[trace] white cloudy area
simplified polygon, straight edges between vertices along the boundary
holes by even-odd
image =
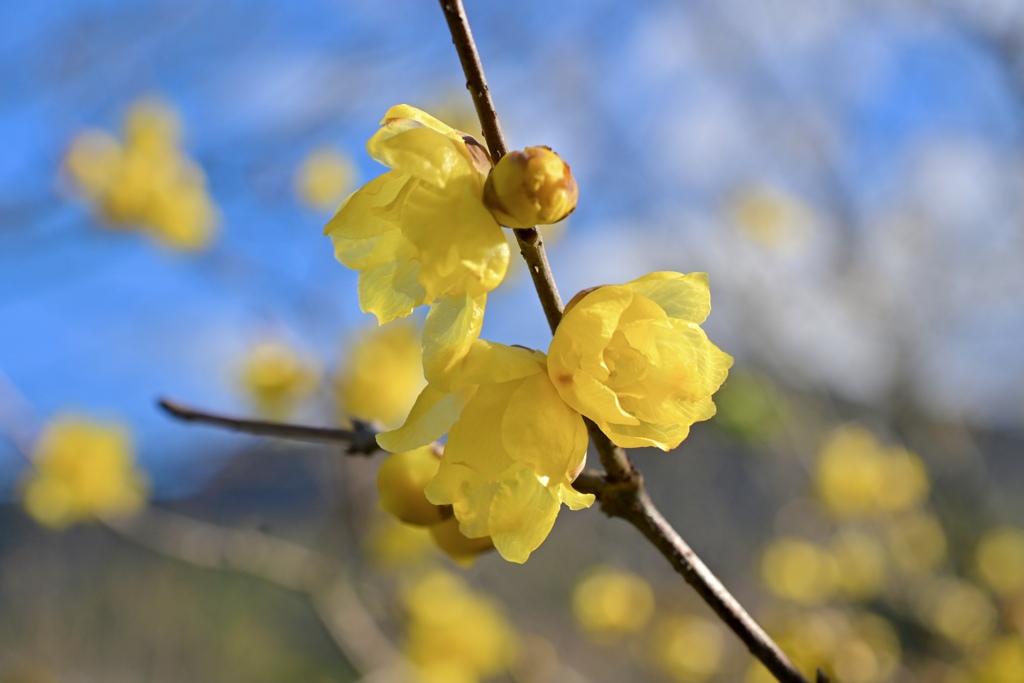
[[[1022,274],[1024,59],[1017,53],[1024,12],[1013,0],[857,1],[735,0],[642,3],[529,1],[520,3],[469,3],[470,17],[511,144],[550,144],[571,163],[581,186],[581,205],[550,252],[564,299],[585,286],[629,280],[655,269],[710,272],[714,310],[706,328],[743,365],[768,369],[784,383],[876,405],[909,388],[920,407],[937,415],[996,425],[1019,425],[1024,411],[1024,278]],[[43,417],[68,408],[129,418],[152,468],[189,438],[197,454],[220,447],[219,434],[182,431],[152,408],[161,393],[232,412],[246,410],[233,373],[241,353],[262,338],[282,338],[333,368],[354,331],[372,321],[357,310],[354,275],[336,263],[321,229],[328,216],[298,206],[291,174],[309,151],[326,143],[351,155],[363,183],[384,169],[365,155],[364,144],[389,106],[401,102],[465,115],[471,109],[451,41],[435,3],[400,0],[387,3],[85,3],[59,15],[38,4],[3,10],[12,30],[0,42],[6,94],[0,106],[0,222],[0,330],[0,369]],[[220,239],[211,253],[189,258],[165,254],[143,239],[102,230],[55,178],[69,139],[84,126],[116,129],[128,103],[155,92],[180,109],[188,151],[205,170],[222,215]],[[550,336],[522,271],[491,298],[485,332],[497,341],[545,346]],[[319,422],[334,419],[330,408],[303,416]]]

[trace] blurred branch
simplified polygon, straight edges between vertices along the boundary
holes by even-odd
[[[354,421],[354,430],[306,426],[295,424],[230,417],[193,408],[162,397],[158,402],[159,406],[173,417],[184,421],[210,425],[255,435],[276,437],[296,441],[314,443],[337,443],[348,444],[347,453],[353,455],[373,455],[380,449],[375,440],[377,432],[373,427],[363,421]]]
[[[578,477],[576,486],[582,491],[596,494],[606,514],[624,519],[637,527],[743,642],[780,682],[808,683],[781,650],[742,607],[657,510],[646,493],[641,474],[635,469],[623,450],[615,446],[592,421],[587,420],[588,431],[607,473],[604,477],[588,472]],[[508,151],[506,146],[462,0],[439,0],[466,78],[491,156],[496,161]],[[555,331],[564,310],[537,229],[515,230],[523,257],[527,263],[551,330]]]
[[[150,507],[131,517],[101,520],[104,525],[126,540],[166,557],[202,568],[233,571],[256,577],[306,596],[323,624],[346,658],[363,673],[407,667],[403,658],[381,631],[344,576],[341,567],[314,551],[294,543],[258,532],[227,529],[162,510]]]

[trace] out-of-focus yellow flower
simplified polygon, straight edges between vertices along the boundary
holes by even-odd
[[[313,365],[289,347],[277,342],[262,342],[253,347],[242,361],[239,377],[241,385],[259,412],[273,419],[285,419],[295,410],[297,406],[316,389],[317,374]]]
[[[424,488],[437,475],[441,459],[431,446],[425,446],[414,450],[390,454],[381,464],[377,478],[377,483],[381,507],[404,523],[422,526],[428,526],[441,522],[444,518],[440,507],[429,502],[424,493]]]
[[[898,516],[887,525],[888,543],[891,557],[895,566],[906,574],[915,575],[927,574],[935,571],[946,559],[947,549],[946,536],[941,524],[933,515],[922,511]]]
[[[328,210],[336,208],[350,190],[356,173],[353,163],[338,150],[328,147],[324,147],[311,152],[296,171],[294,182],[296,194],[303,203],[316,210]]]
[[[777,248],[804,243],[814,230],[817,218],[813,209],[795,197],[785,193],[777,188],[766,186],[753,186],[744,189],[734,195],[727,209],[733,222],[751,239],[768,247]]]
[[[571,483],[584,465],[588,440],[584,420],[563,402],[548,379],[544,353],[476,340],[470,353],[449,377],[446,390],[427,384],[402,428],[378,435],[378,443],[385,449],[395,453],[419,447],[450,433],[437,477],[425,488],[428,500],[439,505],[451,504],[463,534],[471,538],[490,536],[501,555],[508,560],[523,563],[549,534],[562,503],[575,510],[592,505],[594,498],[574,491]]]
[[[918,591],[914,598],[915,609],[922,622],[950,641],[962,647],[976,646],[986,640],[992,633],[996,625],[997,615],[995,607],[986,593],[974,584],[951,576],[930,580],[918,587]]]
[[[573,592],[573,610],[578,626],[586,633],[599,639],[613,639],[623,634],[638,632],[647,625],[654,613],[654,595],[649,583],[639,575],[609,567],[599,567],[578,583]]]
[[[772,542],[766,549],[762,558],[761,567],[762,578],[769,589],[778,596],[803,604],[815,604],[827,600],[834,595],[840,580],[839,568],[831,554],[811,542],[789,537],[782,537]]]
[[[506,619],[499,605],[492,600],[473,591],[458,577],[447,572],[435,571],[417,580],[402,593],[408,616],[403,652],[416,667],[423,681],[431,683],[473,683],[504,671],[513,663],[517,649],[516,634]]]
[[[79,134],[71,143],[63,163],[66,171],[76,184],[77,189],[88,199],[94,199],[109,189],[115,178],[123,160],[123,148],[116,138],[105,131],[97,130],[86,130]]]
[[[490,167],[489,157],[481,144],[412,106],[398,105],[387,111],[380,130],[366,144],[370,156],[393,169],[359,189],[341,207],[324,229],[334,242],[336,258],[348,267],[360,271],[358,289],[361,309],[375,314],[381,324],[410,314],[415,307],[429,303],[432,307],[425,325],[425,337],[438,343],[425,347],[424,368],[427,379],[433,382],[466,353],[473,339],[479,336],[487,296],[503,279],[509,262],[509,248],[501,229],[483,203],[483,184]]]
[[[182,128],[180,120],[176,112],[165,103],[153,98],[144,98],[134,103],[129,109],[125,117],[123,125],[125,142],[127,146],[153,152],[167,151],[172,150],[180,144]]]
[[[711,395],[722,385],[734,360],[711,343],[700,326],[710,312],[710,296],[706,273],[655,272],[621,286],[603,286],[577,296],[579,301],[571,302],[555,332],[549,351],[548,372],[560,396],[574,409],[593,420],[612,441],[622,447],[656,446],[666,451],[676,447],[687,436],[691,425],[716,414]]]
[[[927,497],[930,484],[926,469],[920,459],[914,454],[900,447],[884,448],[868,430],[855,426],[846,426],[835,430],[822,447],[816,468],[816,482],[819,495],[833,514],[845,518],[860,517],[885,512],[900,512],[919,504]]]
[[[721,626],[711,620],[693,615],[664,617],[655,624],[650,647],[652,659],[664,673],[679,683],[698,683],[708,680],[717,673],[721,666],[724,647],[724,639]]]
[[[132,106],[125,117],[123,144],[104,131],[86,130],[72,142],[64,162],[64,168],[79,192],[94,208],[103,222],[113,227],[136,227],[149,234],[162,245],[178,250],[192,251],[204,248],[211,240],[217,220],[217,210],[206,189],[206,179],[201,169],[180,150],[180,124],[174,112],[157,101],[143,100]]]
[[[411,564],[422,561],[435,555],[435,544],[427,528],[405,524],[390,515],[381,515],[379,519],[372,525],[366,539],[366,551],[374,565],[382,569],[397,569],[406,568]]]
[[[576,207],[578,196],[578,188],[568,165],[548,147],[538,146],[510,152],[500,159],[488,177],[484,188],[484,202],[501,225],[512,228],[525,228],[556,223],[567,217]]]
[[[817,610],[791,615],[769,630],[781,647],[801,670],[809,673],[820,667],[832,675],[834,680],[855,683],[881,683],[890,679],[899,665],[901,657],[900,641],[893,627],[886,620],[868,613],[852,614],[836,610]],[[759,667],[752,667],[745,680],[749,683],[772,680],[763,677],[768,673]]]
[[[987,645],[982,653],[976,660],[973,667],[976,678],[970,679],[978,683],[1019,683],[1024,672],[1024,639],[1019,635],[999,637]]]
[[[420,337],[413,325],[406,322],[398,322],[368,330],[357,339],[352,346],[343,371],[339,376],[336,385],[339,403],[348,416],[393,427],[400,423],[408,414],[418,394],[424,386]]]
[[[838,579],[839,587],[846,596],[855,600],[865,600],[875,597],[881,590],[886,577],[886,551],[883,543],[874,536],[867,533],[853,530],[839,532],[829,543],[829,548],[838,569]]]
[[[476,559],[480,555],[494,549],[494,543],[489,536],[469,538],[461,532],[458,518],[450,517],[441,522],[427,527],[435,545],[457,564],[461,566],[471,566]]]
[[[130,514],[144,505],[147,488],[144,476],[134,468],[132,449],[127,431],[119,424],[106,424],[64,415],[53,420],[44,429],[37,442],[32,456],[35,472],[24,481],[24,504],[29,514],[41,524],[54,528],[62,528],[72,524],[96,518]]]
[[[1024,590],[1024,531],[1011,527],[1003,527],[986,532],[980,541],[976,550],[975,561],[978,574],[984,583],[998,595],[1010,595]]]

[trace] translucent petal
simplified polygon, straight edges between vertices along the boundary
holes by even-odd
[[[490,534],[497,550],[509,562],[524,563],[529,556],[548,536],[559,511],[560,503],[555,492],[542,484],[530,468],[520,463],[513,466],[505,474],[491,504],[489,523]]]
[[[374,178],[342,202],[329,222],[325,225],[324,234],[328,235],[338,232],[351,233],[357,236],[373,235],[388,230],[394,229],[388,217],[382,216],[382,212],[386,212],[394,208],[396,200],[403,191],[407,191],[406,187],[413,179],[406,174],[392,170]]]
[[[403,209],[402,222],[403,234],[418,248],[418,258],[425,264],[420,278],[431,296],[438,296],[458,286],[473,296],[492,290],[502,281],[507,270],[510,251],[504,233],[481,202],[479,187],[468,179],[451,183],[442,193],[422,183],[409,196]]]
[[[439,188],[444,188],[452,179],[469,174],[478,175],[464,150],[465,144],[461,139],[457,140],[431,128],[419,125],[409,126],[403,122],[394,124],[386,121],[384,125],[367,143],[367,149],[371,157],[389,167],[403,172]]]
[[[578,492],[569,484],[564,483],[560,483],[558,493],[560,500],[572,510],[575,511],[590,507],[595,501],[595,494],[586,494]]]
[[[497,481],[503,471],[513,463],[503,443],[501,426],[502,418],[511,397],[522,382],[518,380],[499,384],[479,386],[472,400],[465,407],[458,422],[451,428],[441,466],[442,469],[458,466],[466,466],[490,481]]]
[[[611,420],[627,423],[639,423],[636,419],[621,406],[619,399],[611,389],[583,370],[565,371],[553,375],[555,366],[552,362],[554,355],[549,355],[548,369],[551,380],[562,399],[576,411],[596,421],[603,420]]]
[[[657,425],[648,423],[643,423],[639,425],[627,425],[604,423],[598,425],[615,445],[625,448],[656,447],[664,451],[668,451],[678,446],[688,435],[692,421],[682,424]]]
[[[459,132],[438,119],[419,109],[407,104],[400,104],[391,106],[380,123],[384,126],[395,120],[406,120],[406,122],[396,124],[402,126],[411,127],[416,123],[421,124],[452,138],[460,136]]]
[[[429,385],[420,393],[405,422],[400,428],[378,434],[377,443],[384,449],[391,452],[397,452],[411,450],[435,441],[449,431],[474,393],[472,388],[447,394]]]
[[[514,347],[479,339],[473,343],[470,350],[459,366],[453,369],[448,379],[450,386],[457,387],[479,384],[492,384],[506,382],[544,372],[545,355],[541,352],[520,347]]]
[[[426,318],[423,330],[423,359],[424,375],[428,381],[442,388],[451,388],[447,377],[457,363],[463,360],[479,336],[483,322],[486,299],[486,293],[474,299],[467,295],[442,297],[433,303]]]
[[[510,248],[504,232],[480,200],[480,190],[467,182],[463,187],[451,229],[453,242],[457,245],[460,263],[468,272],[464,285],[466,291],[473,295],[491,291],[502,281],[506,273],[510,257]]]
[[[557,482],[567,478],[568,473],[574,471],[585,458],[587,447],[586,427],[581,416],[562,401],[546,374],[537,374],[524,379],[518,388],[510,397],[501,422],[501,436],[506,450],[513,460],[528,465],[536,475]]]
[[[376,267],[361,270],[358,281],[358,291],[361,310],[375,314],[381,325],[397,318],[409,315],[415,307],[424,303],[426,293],[419,281],[419,263],[415,261],[392,261]]]
[[[649,274],[624,285],[632,291],[650,299],[659,305],[671,317],[697,324],[703,323],[711,311],[708,277],[706,273],[683,274],[674,272],[663,271]]]

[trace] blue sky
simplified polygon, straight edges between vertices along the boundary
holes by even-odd
[[[849,3],[822,3],[813,16],[793,12],[789,0],[628,4],[578,1],[552,3],[467,3],[512,146],[549,143],[573,165],[582,189],[580,208],[550,255],[567,300],[577,288],[640,275],[651,269],[708,270],[723,284],[710,325],[744,361],[790,369],[808,338],[823,349],[819,360],[796,364],[797,381],[869,401],[885,389],[885,372],[874,387],[838,366],[856,349],[868,367],[889,368],[879,356],[896,336],[921,351],[915,366],[925,405],[960,417],[1018,424],[1024,408],[1018,343],[1024,338],[1024,287],[1012,275],[1019,243],[1017,181],[979,187],[976,203],[925,191],[927,178],[956,172],[960,151],[992,177],[1020,175],[1022,91],[995,51],[951,19],[900,6],[871,10]],[[247,409],[233,382],[232,365],[256,338],[279,335],[334,366],[347,335],[368,322],[356,305],[354,275],[336,263],[320,228],[328,217],[301,207],[291,192],[291,173],[310,150],[327,143],[351,154],[364,182],[381,171],[362,148],[387,106],[403,101],[426,108],[470,103],[439,8],[428,2],[137,2],[9,3],[0,10],[0,140],[0,369],[42,418],[71,409],[130,422],[143,459],[164,491],[179,490],[209,470],[236,438],[174,424],[152,408],[162,393],[230,413]],[[186,149],[205,169],[223,217],[216,247],[199,257],[168,254],[137,235],[106,231],[57,184],[59,161],[71,137],[84,126],[116,130],[127,104],[154,94],[178,108],[186,128]],[[751,256],[720,223],[722,197],[751,182],[777,184],[817,209],[823,224],[803,261]],[[823,284],[818,262],[845,250],[897,290],[889,299],[921,309],[942,312],[942,289],[922,285],[930,272],[963,279],[976,272],[988,286],[937,332],[938,313],[900,331],[843,312],[829,331],[799,312],[863,306],[853,279]],[[539,307],[522,276],[492,297],[484,335],[499,341],[545,346],[548,338]],[[896,263],[887,271],[868,258],[878,250],[892,255],[879,224],[908,214],[930,222],[928,259],[959,243],[956,263]],[[779,307],[771,344],[755,345],[742,303]],[[741,271],[741,249],[770,276],[778,295],[756,304],[761,285]],[[0,440],[0,485],[16,477],[16,457]],[[333,415],[314,411],[305,417],[327,423]],[[848,220],[829,220],[841,204]],[[967,386],[971,410],[956,396]],[[988,214],[1002,206],[1002,225]]]

